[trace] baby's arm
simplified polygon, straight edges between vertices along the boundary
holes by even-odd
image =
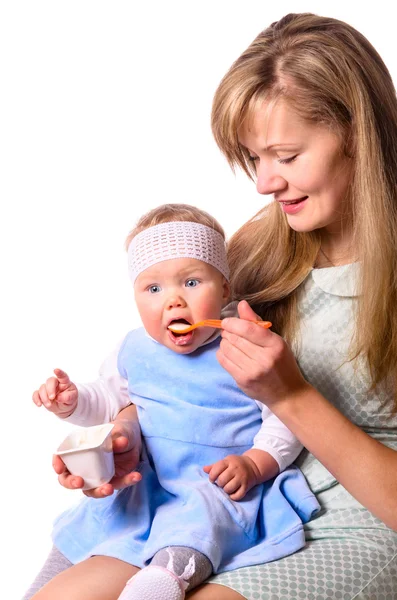
[[[117,363],[119,345],[114,351],[103,363],[99,372],[99,378],[92,383],[81,385],[72,383],[67,374],[59,369],[54,370],[56,377],[49,378],[33,395],[33,401],[38,406],[44,405],[51,412],[71,423],[85,426],[96,425],[112,421],[120,411],[130,404],[126,379],[121,376],[118,370]]]
[[[118,346],[113,353],[104,361],[100,369],[99,377],[95,382],[84,385],[76,385],[72,383],[66,373],[60,370],[55,370],[56,377],[49,378],[33,395],[33,400],[37,406],[44,405],[47,409],[68,421],[74,424],[87,426],[111,422],[115,423],[111,434],[115,464],[115,475],[110,482],[92,490],[86,490],[84,494],[99,498],[110,495],[113,491],[137,483],[142,477],[135,470],[139,462],[141,447],[141,436],[136,407],[132,405],[129,398],[127,380],[120,375],[117,363],[119,348]],[[55,455],[53,459],[53,467],[62,486],[71,489],[81,488],[84,484],[83,479],[69,473],[60,457]]]
[[[32,398],[34,403],[39,407],[44,405],[46,409],[63,419],[67,418],[75,411],[78,400],[78,391],[76,385],[70,381],[69,377],[65,372],[60,369],[54,369],[55,376],[48,378],[45,383],[41,385],[39,389],[34,392]]]
[[[270,479],[282,471],[294,461],[302,450],[303,446],[285,425],[264,405],[257,403],[262,412],[262,425],[254,440],[253,447],[241,455],[230,455],[215,463],[204,467],[204,471],[208,473],[210,481],[223,488],[225,492],[229,494],[232,500],[241,500],[251,488]]]

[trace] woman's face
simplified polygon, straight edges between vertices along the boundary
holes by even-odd
[[[279,101],[271,110],[265,102],[239,132],[239,142],[247,149],[255,164],[257,179],[257,189],[260,194],[272,194],[287,218],[290,227],[296,231],[305,232],[323,228],[330,234],[339,234],[349,212],[347,199],[352,167],[352,161],[341,152],[341,139],[324,126],[311,124],[305,121],[283,101]]]

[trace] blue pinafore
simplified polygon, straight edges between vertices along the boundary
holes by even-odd
[[[137,405],[140,424],[145,443],[141,464],[142,482],[104,499],[84,499],[78,506],[63,513],[55,522],[53,536],[54,544],[71,562],[76,563],[92,555],[105,555],[115,557],[139,567],[147,565],[158,550],[168,546],[186,546],[194,548],[208,557],[215,573],[277,559],[297,551],[305,544],[302,523],[307,522],[319,507],[302,474],[296,467],[290,467],[272,480],[252,488],[241,501],[235,502],[219,487],[209,481],[202,467],[232,454],[240,454],[252,447],[253,439],[261,424],[261,412],[256,403],[242,392],[231,377],[217,362],[216,353],[220,343],[218,339],[189,355],[180,355],[152,340],[141,327],[127,334],[119,353],[118,362],[120,374],[127,379],[131,402]]]

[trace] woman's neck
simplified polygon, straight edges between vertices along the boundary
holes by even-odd
[[[314,266],[316,268],[320,268],[340,266],[356,262],[358,258],[352,247],[351,239],[346,239],[346,236],[341,240],[334,237],[329,237],[323,236],[318,254]]]

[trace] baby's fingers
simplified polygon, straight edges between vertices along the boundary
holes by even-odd
[[[83,494],[88,497],[95,498],[103,498],[112,495],[114,491],[114,488],[112,484],[108,483],[107,483],[95,488],[88,490],[83,490]]]
[[[44,405],[48,409],[50,409],[52,405],[52,401],[50,401],[56,397],[56,392],[54,392],[54,386],[53,382],[49,383],[51,379],[58,381],[54,378],[49,378],[46,383],[41,385],[38,391],[35,391],[33,395],[33,400],[37,406]]]
[[[231,494],[230,495],[230,499],[234,501],[238,501],[242,499],[246,494],[247,491],[245,487],[241,486],[237,489],[237,491]]]
[[[220,475],[226,470],[228,465],[227,464],[224,460],[221,460],[211,465],[204,466],[203,469],[209,476],[209,480],[213,483],[218,479],[219,475]]]
[[[68,489],[78,489],[83,487],[84,481],[82,477],[72,475],[67,469],[65,464],[62,460],[58,455],[54,454],[52,460],[52,465],[54,469],[58,476],[58,480],[60,484],[64,487]]]
[[[58,380],[60,385],[68,386],[71,382],[69,377],[66,372],[58,368],[56,368],[55,370],[54,368],[54,373],[56,376]]]
[[[66,471],[58,475],[58,480],[60,484],[64,487],[68,489],[79,489],[83,487],[84,481],[82,477],[73,475]]]
[[[76,403],[77,393],[74,389],[69,391],[64,391],[58,394],[56,398],[56,403],[57,401],[58,406],[72,407]]]
[[[114,489],[123,489],[130,486],[134,485],[140,481],[141,481],[142,477],[141,473],[135,471],[132,472],[127,474],[120,477],[114,477],[111,481],[112,486],[113,484]]]
[[[68,471],[65,464],[62,459],[58,455],[54,454],[52,458],[52,466],[56,473],[59,475]]]
[[[39,407],[42,406],[43,402],[42,403],[39,393],[39,391],[37,390],[33,393],[32,398],[33,402]]]
[[[39,392],[41,393],[42,388],[45,387],[48,399],[53,401],[56,397],[58,392],[59,386],[59,381],[57,377],[51,377],[47,379],[46,384],[42,385],[40,388]],[[47,406],[43,400],[43,405],[44,403],[47,408]]]
[[[224,492],[231,496],[233,494],[238,493],[241,488],[241,482],[239,478],[235,476],[236,477],[231,477],[229,481],[220,486],[221,487],[223,488]]]

